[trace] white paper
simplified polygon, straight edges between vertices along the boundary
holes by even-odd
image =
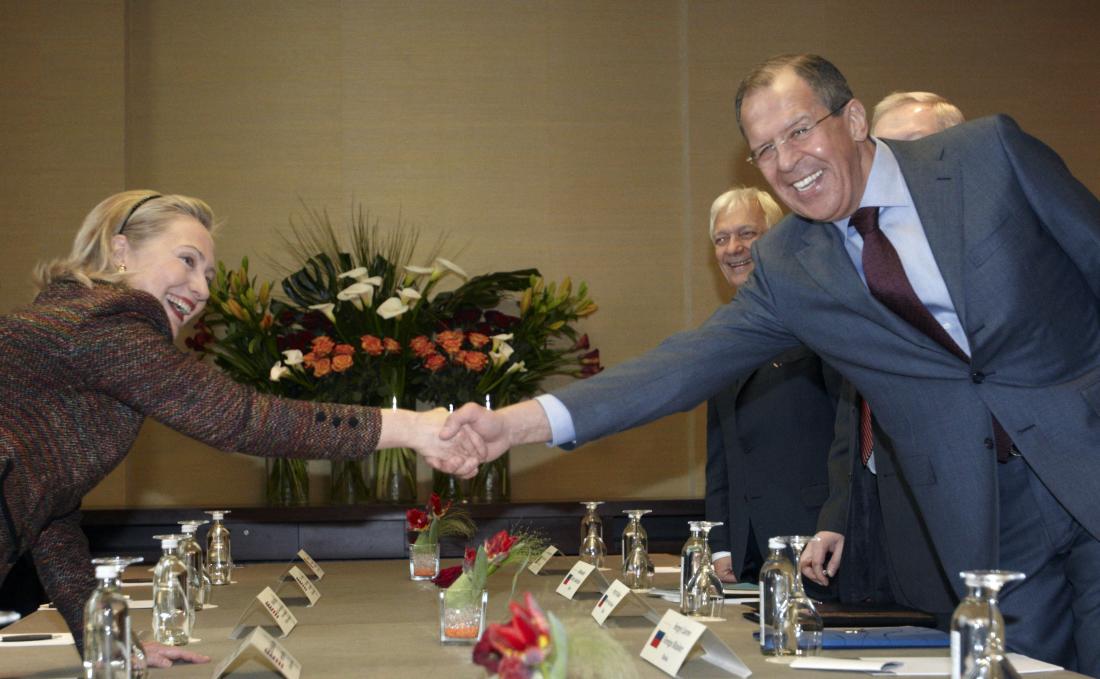
[[[120,584],[123,588],[136,587],[151,587],[153,583],[150,579],[150,581],[124,581]]]
[[[655,574],[665,574],[680,573],[680,566],[655,566]]]
[[[282,600],[280,599],[270,587],[265,587],[263,591],[256,595],[256,599],[260,602],[261,606],[269,613],[281,630],[283,637],[287,636],[297,624],[297,619]]]
[[[593,565],[582,561],[577,561],[556,589],[556,592],[568,599],[572,600],[577,592],[591,573],[596,569]]]
[[[891,658],[860,658],[860,660],[887,660],[896,662],[901,664],[882,674],[886,676],[950,676],[950,657],[893,657]],[[1064,668],[1016,653],[1007,653],[1008,657],[1017,671],[1022,674],[1057,671]]]
[[[305,563],[313,572],[318,580],[324,579],[324,571],[310,555],[303,549],[302,549],[297,552],[297,556],[302,559]]]
[[[670,609],[665,614],[649,636],[640,653],[642,658],[671,676],[676,676],[681,666],[696,643],[706,630],[704,625]]]
[[[217,679],[227,672],[233,666],[240,665],[246,660],[252,658],[273,669],[286,679],[299,679],[302,667],[300,663],[289,653],[269,634],[261,628],[257,627],[235,648],[233,652],[214,667],[212,678]]]
[[[556,553],[560,553],[560,550],[556,547],[550,544],[535,560],[528,564],[528,570],[533,574],[538,574],[545,565]]]
[[[70,633],[54,633],[51,639],[34,641],[10,641],[0,642],[0,649],[9,648],[25,648],[33,646],[45,646],[74,645],[73,635]],[[19,636],[23,634],[40,634],[36,632],[10,632],[6,634],[0,634],[0,637],[13,636]]]
[[[309,606],[312,607],[321,598],[321,594],[319,590],[297,566],[293,566],[288,570],[291,576],[301,589],[309,601]]]
[[[892,674],[895,667],[901,666],[899,659],[887,658],[862,658],[858,659],[818,656],[796,658],[789,664],[792,669],[809,669],[839,671],[868,672],[881,672],[885,670],[889,670],[888,674]]]
[[[630,589],[623,583],[616,578],[609,586],[606,591],[594,607],[591,612],[592,617],[602,626],[611,613],[619,604],[624,598],[630,594]]]

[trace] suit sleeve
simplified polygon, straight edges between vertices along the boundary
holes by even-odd
[[[852,415],[858,396],[853,385],[844,381],[839,388],[840,396],[837,406],[833,440],[828,455],[829,496],[819,512],[817,530],[834,532],[842,534],[846,533],[850,488],[850,475],[853,462],[852,457],[853,428]]]
[[[132,295],[122,298],[119,304],[88,319],[71,353],[73,370],[82,375],[90,389],[101,391],[112,398],[187,435],[219,449],[263,455],[320,458],[348,458],[364,456],[376,447],[381,427],[381,415],[375,408],[291,400],[258,393],[254,388],[234,382],[216,368],[176,349],[157,322],[158,308],[152,298],[145,300]]]
[[[725,525],[710,534],[711,547],[713,552],[729,551],[729,487],[728,468],[722,434],[720,414],[713,399],[707,403],[707,447],[706,472],[705,516],[708,521],[721,522]]]
[[[1021,130],[1014,120],[1006,116],[997,116],[997,129],[1003,148],[1029,203],[1049,232],[1085,277],[1095,297],[1100,300],[1100,201],[1080,182],[1072,175],[1062,159],[1047,145]]]
[[[81,513],[75,509],[61,517],[52,520],[37,537],[30,550],[38,576],[48,597],[54,604],[72,632],[78,651],[83,653],[83,606],[95,587],[95,582],[90,564],[91,557],[87,540],[80,526]]]
[[[738,379],[746,376],[771,357],[802,344],[778,320],[764,270],[764,263],[759,259],[748,283],[740,289],[733,301],[721,307],[699,328],[671,336],[655,348],[639,357],[608,369],[593,377],[571,383],[553,394],[565,405],[572,417],[578,445],[644,424],[673,413],[688,411]]]

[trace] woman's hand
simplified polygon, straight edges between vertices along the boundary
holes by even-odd
[[[169,646],[153,641],[146,641],[141,644],[145,654],[147,666],[152,667],[164,668],[171,667],[174,661],[179,661],[200,664],[210,662],[209,657],[181,647]]]

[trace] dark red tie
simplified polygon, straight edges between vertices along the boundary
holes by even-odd
[[[860,448],[862,463],[866,467],[873,452],[873,440],[871,410],[867,401],[860,396]]]
[[[968,364],[970,360],[919,299],[908,280],[898,255],[892,244],[879,228],[877,207],[861,207],[852,216],[850,222],[863,239],[862,262],[868,287],[873,296],[898,316]],[[1012,445],[1011,440],[996,418],[992,418],[994,442],[999,462],[1007,461]]]

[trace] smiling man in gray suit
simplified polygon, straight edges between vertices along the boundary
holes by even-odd
[[[803,343],[840,371],[872,403],[949,576],[966,569],[999,568],[1024,571],[1028,579],[1003,593],[1009,648],[1100,677],[1100,403],[1100,202],[1073,177],[1056,153],[1003,116],[979,119],[917,141],[874,142],[868,135],[866,111],[832,63],[816,55],[790,55],[768,60],[744,79],[737,95],[737,115],[755,164],[793,213],[754,245],[755,270],[746,286],[699,329],[674,335],[648,354],[554,393],[492,413],[466,406],[453,417],[443,436],[467,422],[481,434],[493,456],[518,443],[543,441],[572,446],[693,407],[775,354]]]

